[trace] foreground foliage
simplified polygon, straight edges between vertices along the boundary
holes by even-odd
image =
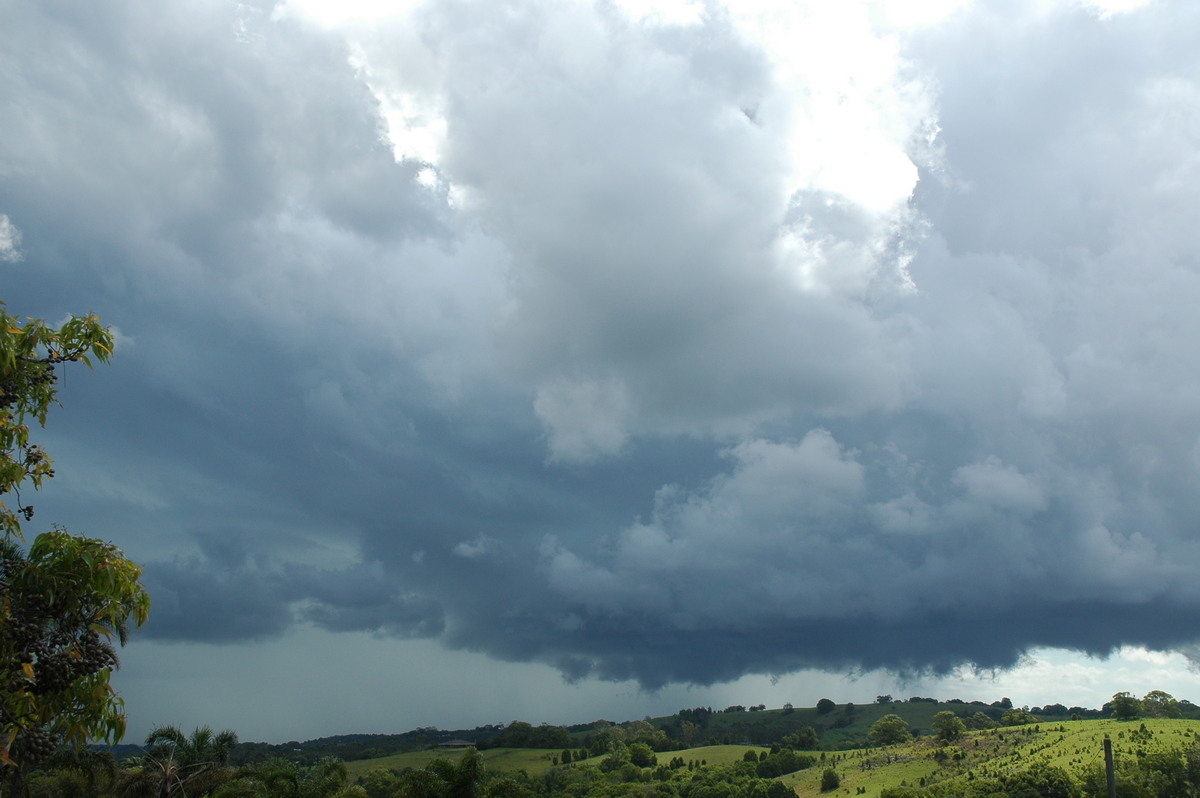
[[[56,367],[67,362],[107,362],[114,346],[112,335],[95,316],[73,317],[56,330],[38,319],[22,322],[6,313],[0,302],[0,778],[8,795],[24,795],[29,769],[64,746],[75,749],[92,740],[119,741],[126,727],[122,701],[110,688],[109,676],[117,661],[112,641],[125,642],[129,624],[140,625],[147,617],[150,601],[140,582],[141,569],[108,542],[74,535],[58,528],[39,534],[26,549],[22,525],[34,517],[34,508],[21,494],[23,488],[37,489],[54,476],[51,458],[30,437],[30,421],[44,426],[50,407],[57,403]]]

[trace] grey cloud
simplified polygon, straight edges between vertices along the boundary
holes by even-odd
[[[921,101],[903,118],[914,141],[937,121],[939,146],[912,145],[921,180],[910,207],[873,211],[824,186],[786,187],[785,98],[767,57],[716,13],[696,27],[633,26],[607,6],[440,4],[351,45],[265,7],[119,5],[102,10],[20,4],[0,37],[0,69],[11,128],[0,145],[0,191],[26,260],[5,267],[10,311],[48,316],[93,309],[138,341],[107,369],[79,376],[46,442],[65,457],[48,509],[142,558],[155,604],[148,636],[233,643],[279,635],[296,625],[434,639],[508,660],[550,662],[570,677],[706,682],[807,667],[923,669],[1011,665],[1032,645],[1059,645],[1102,654],[1123,643],[1187,647],[1196,618],[1197,397],[1194,143],[1199,130],[1192,9],[1168,2],[1106,21],[1064,8],[1008,26],[981,5],[906,43],[912,74],[939,96],[936,121]],[[397,161],[380,137],[382,104],[364,84],[433,95],[449,125],[439,162]],[[97,495],[72,478],[107,468],[132,484]],[[429,189],[414,178],[433,167],[442,183]]]

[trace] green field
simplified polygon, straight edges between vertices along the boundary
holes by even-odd
[[[480,752],[487,769],[500,772],[524,770],[533,776],[549,769],[561,750],[495,748]],[[441,758],[456,762],[463,756],[463,751],[435,751],[431,750],[398,754],[379,758],[354,761],[345,763],[352,778],[378,768],[397,770],[422,768],[434,759]]]
[[[486,766],[489,770],[502,772],[523,770],[532,775],[540,774],[552,767],[554,761],[561,753],[561,749],[518,749],[496,748],[480,752]],[[377,768],[397,770],[422,768],[432,760],[442,758],[456,762],[462,757],[463,751],[437,751],[431,750],[406,753],[345,763],[351,777],[357,777]],[[709,764],[731,764],[741,760],[747,750],[761,751],[767,749],[738,745],[703,746],[681,751],[658,753],[659,762],[665,763],[677,755],[687,761],[705,762]],[[597,765],[603,760],[604,756],[597,756],[581,761],[586,764]]]
[[[1040,762],[1061,767],[1077,777],[1103,764],[1103,737],[1110,736],[1118,762],[1162,750],[1186,748],[1200,740],[1200,721],[1193,719],[1150,719],[1126,721],[1105,720],[1058,721],[969,732],[953,745],[946,745],[928,734],[909,743],[886,747],[809,753],[823,758],[812,768],[780,778],[802,798],[818,798],[822,771],[832,766],[841,778],[841,786],[829,798],[877,798],[885,787],[917,787],[960,780],[987,779]],[[503,772],[523,770],[532,776],[547,772],[560,750],[496,748],[481,752],[488,770]],[[437,757],[458,761],[463,752],[422,751],[347,763],[351,776],[358,776],[377,768],[395,769],[420,768]],[[741,762],[747,750],[762,752],[764,747],[743,745],[715,745],[657,754],[660,764],[678,756],[686,761],[716,765]],[[583,761],[597,766],[604,757],[597,756]]]
[[[829,755],[829,761],[841,778],[841,787],[832,795],[877,798],[883,788],[937,783],[961,779],[988,778],[1041,761],[1078,775],[1103,764],[1103,738],[1107,733],[1113,741],[1114,756],[1118,761],[1161,750],[1185,748],[1196,742],[1200,723],[1191,719],[1149,719],[1127,722],[1108,719],[1043,723],[1020,727],[1007,727],[969,733],[951,747],[928,737],[906,744],[876,749],[861,749]],[[782,778],[804,798],[820,795],[821,766]],[[940,749],[946,755],[942,761],[935,757]]]

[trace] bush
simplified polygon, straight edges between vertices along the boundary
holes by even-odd
[[[840,778],[833,768],[827,768],[822,772],[821,787],[821,792],[829,792],[837,789],[840,785]]]

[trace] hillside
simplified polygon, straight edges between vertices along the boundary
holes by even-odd
[[[737,707],[714,711],[706,708],[686,709],[672,715],[646,719],[650,725],[666,734],[675,749],[720,745],[771,745],[809,726],[817,733],[820,751],[847,751],[866,746],[870,726],[887,713],[902,716],[917,737],[931,734],[933,716],[946,709],[965,719],[980,713],[998,721],[1006,709],[1006,702],[956,701],[937,702],[931,699],[914,698],[908,700],[837,705],[822,702],[823,712],[816,707],[787,707],[775,709],[748,709]],[[293,741],[284,744],[242,743],[237,747],[232,761],[237,764],[282,757],[302,763],[312,763],[324,756],[334,756],[348,762],[378,759],[404,753],[425,751],[449,740],[468,740],[484,748],[496,743],[504,728],[497,724],[469,729],[445,730],[429,727],[398,734],[360,734],[333,736],[303,742]],[[601,730],[612,725],[626,728],[647,723],[635,720],[617,724],[597,721],[569,726],[559,732],[564,742],[549,749],[556,754],[564,747],[590,747]],[[1040,706],[1032,708],[1042,722],[1067,723],[1072,715],[1093,719],[1101,717],[1099,710],[1050,704],[1048,714]],[[1200,719],[1200,707],[1185,701],[1179,703],[1186,717]]]
[[[953,745],[945,745],[932,736],[925,736],[908,743],[878,748],[864,748],[833,752],[811,752],[815,761],[813,767],[777,778],[778,782],[802,798],[847,798],[879,798],[884,789],[929,787],[940,785],[957,794],[954,786],[997,779],[1041,763],[1062,768],[1078,782],[1099,778],[1103,765],[1103,738],[1110,735],[1119,770],[1155,753],[1189,748],[1200,739],[1200,723],[1195,719],[1149,719],[1130,721],[1102,719],[1041,723],[969,732]],[[544,777],[557,761],[558,753],[542,749],[492,749],[481,752],[487,770],[500,774],[521,772],[536,779]],[[741,745],[701,746],[659,756],[660,766],[675,756],[695,766],[737,766],[749,750],[763,756],[767,748]],[[348,764],[352,777],[359,778],[376,769],[399,771],[409,768],[420,769],[438,757],[457,763],[464,752],[422,751]],[[840,778],[838,789],[825,793],[820,789],[824,769],[832,768]],[[598,756],[576,762],[572,768],[598,766],[604,757]]]
[[[543,774],[556,764],[559,752],[542,749],[488,749],[480,753],[487,769],[503,772],[524,771],[533,777]],[[381,758],[347,763],[348,772],[355,778],[377,768],[397,770],[422,768],[435,759],[446,759],[456,763],[463,755],[463,751],[445,751],[430,750],[400,754]],[[662,762],[673,756],[681,756],[687,760],[713,765],[726,765],[741,761],[747,750],[763,751],[767,749],[735,745],[720,745],[716,746],[704,746],[659,756]],[[579,764],[598,766],[605,757],[595,756],[578,762]]]
[[[1196,742],[1200,724],[1194,719],[1150,719],[1127,721],[1106,719],[1037,724],[970,732],[954,745],[944,745],[932,737],[921,738],[911,743],[876,749],[860,749],[833,754],[828,760],[841,778],[840,788],[831,795],[876,798],[888,787],[919,787],[991,778],[1039,763],[1060,767],[1081,780],[1103,766],[1103,737],[1110,735],[1118,766],[1137,762],[1148,754],[1173,749],[1184,749]],[[782,778],[802,798],[820,795],[820,767]]]

